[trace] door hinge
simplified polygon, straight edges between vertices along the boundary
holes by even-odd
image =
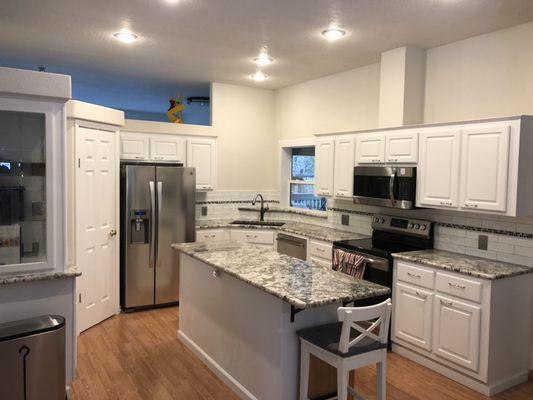
[[[82,295],[80,292],[78,296],[79,298],[78,302],[81,303],[82,301]]]
[[[81,162],[79,157],[78,159],[78,168],[82,167],[81,166]]]

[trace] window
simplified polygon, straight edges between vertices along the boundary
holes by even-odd
[[[47,260],[46,194],[45,119],[44,114],[8,111],[0,111],[0,265],[42,262]]]
[[[290,194],[290,206],[293,207],[315,210],[326,211],[327,202],[326,198],[315,196],[314,191],[315,169],[315,147],[296,147],[292,148],[291,161]]]

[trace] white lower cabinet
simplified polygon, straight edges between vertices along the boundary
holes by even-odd
[[[474,371],[478,371],[479,364],[480,336],[480,325],[481,307],[468,304],[457,300],[453,298],[435,295],[434,320],[434,341],[433,352],[437,355]]]
[[[222,240],[226,240],[227,236],[225,230],[221,229],[200,229],[202,230],[197,230],[196,237],[196,241],[199,242],[215,241]]]
[[[395,297],[395,302],[396,322],[394,332],[395,336],[423,349],[427,350],[431,350],[433,307],[433,294],[424,290],[398,283],[395,287],[396,292]]]
[[[271,247],[274,245],[274,232],[276,231],[270,230],[246,229],[236,229],[230,231],[230,236],[231,240],[256,244],[263,245]]]
[[[309,239],[308,242],[308,254],[307,258],[310,259],[319,260],[323,263],[329,264],[329,267],[331,267],[332,259],[332,244],[313,239]]]
[[[533,329],[533,274],[520,275],[494,280],[490,280],[396,259],[393,270],[393,298],[392,333],[393,351],[440,373],[487,396],[491,396],[527,380],[529,371],[530,339]]]

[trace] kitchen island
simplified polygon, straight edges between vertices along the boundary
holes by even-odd
[[[177,244],[172,246],[180,252],[180,293],[179,338],[243,399],[267,399],[294,400],[298,394],[298,340],[295,332],[300,329],[337,320],[336,308],[351,301],[388,295],[389,288],[354,278],[338,272],[278,253],[271,249],[244,243],[226,241],[220,242]]]

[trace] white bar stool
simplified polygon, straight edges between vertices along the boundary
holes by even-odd
[[[377,363],[377,399],[386,400],[386,365],[387,347],[389,327],[392,305],[391,298],[377,305],[363,307],[338,307],[338,322],[305,329],[296,332],[300,338],[301,350],[300,373],[300,400],[308,400],[309,370],[310,354],[337,368],[337,400],[347,400],[348,393],[352,394],[356,399],[363,399],[354,389],[348,386],[349,371],[367,365]],[[365,327],[360,325],[361,322],[367,322]]]

